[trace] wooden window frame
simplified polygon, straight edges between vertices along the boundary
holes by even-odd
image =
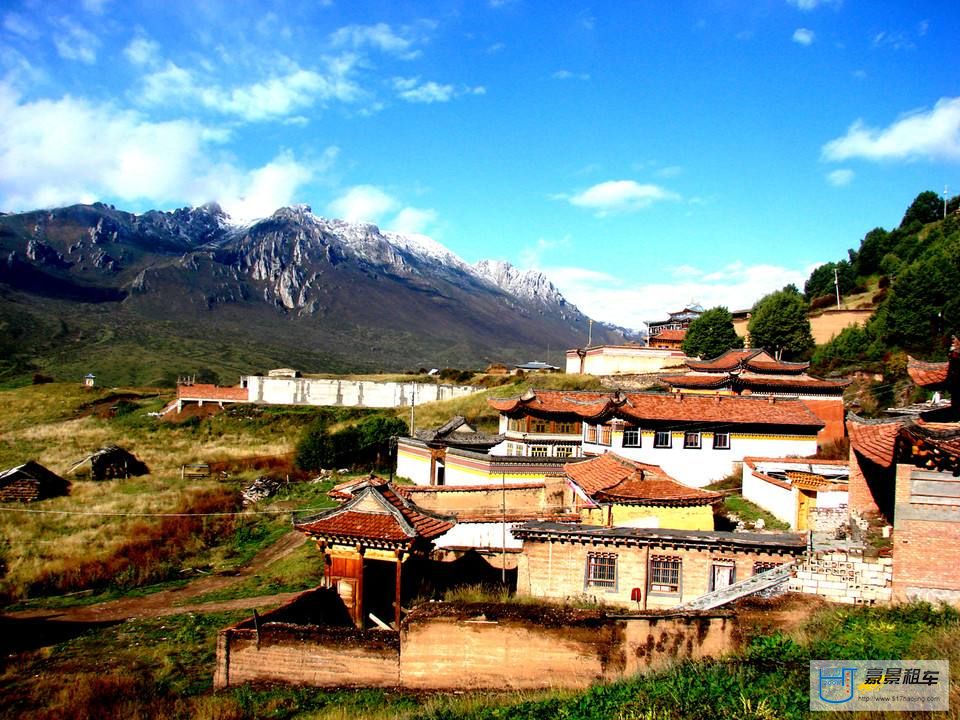
[[[675,596],[682,595],[682,577],[683,567],[682,558],[678,556],[670,556],[650,555],[648,567],[648,594]]]
[[[672,438],[673,434],[672,431],[664,430],[656,430],[654,433],[654,437],[653,448],[666,449],[672,448]],[[659,440],[664,436],[666,437],[666,442],[664,443]]]
[[[699,431],[684,431],[683,448],[686,449],[701,449],[702,445],[702,433]]]
[[[617,568],[617,555],[613,553],[599,553],[589,552],[586,561],[584,586],[585,590],[598,589],[615,592],[617,588],[618,579]]]

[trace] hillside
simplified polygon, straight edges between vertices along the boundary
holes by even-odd
[[[210,370],[231,382],[237,374],[288,365],[315,372],[406,370],[421,367],[482,367],[492,362],[521,362],[550,354],[554,364],[562,364],[562,351],[584,343],[589,320],[538,271],[519,271],[505,262],[483,261],[473,267],[430,238],[381,232],[376,226],[319,218],[306,207],[282,208],[270,217],[247,226],[233,225],[217,205],[135,215],[98,203],[0,217],[0,382],[8,383],[38,372],[69,380],[93,371],[107,384],[170,384],[178,374]],[[624,342],[625,330],[597,324],[592,331],[597,342]]]

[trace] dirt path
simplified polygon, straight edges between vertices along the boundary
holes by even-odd
[[[276,542],[259,553],[235,575],[229,576],[216,575],[198,579],[183,587],[161,591],[140,597],[123,598],[117,600],[72,608],[26,610],[4,613],[5,617],[16,619],[42,619],[63,622],[92,623],[124,620],[133,617],[151,617],[191,612],[209,612],[238,609],[251,609],[278,605],[296,596],[299,592],[292,592],[233,600],[189,604],[188,601],[214,591],[225,589],[247,577],[254,575],[278,560],[290,554],[305,543],[306,536],[297,531],[291,530]]]

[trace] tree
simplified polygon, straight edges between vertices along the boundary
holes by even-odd
[[[736,333],[733,326],[732,316],[726,307],[716,307],[706,311],[691,323],[687,330],[682,346],[683,352],[690,357],[713,358],[718,356],[730,349],[742,347],[743,341]]]
[[[779,359],[786,353],[790,355],[798,355],[815,347],[807,314],[807,305],[799,293],[786,289],[766,295],[754,307],[748,329],[752,346],[762,347]]]
[[[841,261],[827,263],[814,269],[804,286],[804,296],[809,301],[825,295],[835,295],[835,272],[841,294],[848,294],[856,285],[856,277],[852,265],[846,259]]]
[[[938,194],[932,191],[924,191],[917,196],[906,212],[900,225],[901,228],[905,228],[915,221],[925,224],[934,222],[943,218],[943,200]]]
[[[317,470],[325,468],[383,467],[385,459],[389,460],[390,438],[405,435],[408,431],[406,422],[398,418],[382,415],[374,415],[332,433],[328,432],[328,421],[323,417],[306,430],[297,445],[295,455],[296,466],[304,470]]]

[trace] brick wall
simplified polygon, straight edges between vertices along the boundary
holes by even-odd
[[[893,544],[894,575],[893,580],[894,597],[898,600],[921,599],[933,602],[944,601],[960,606],[960,506],[950,503],[956,499],[945,493],[940,498],[918,498],[910,491],[916,482],[930,481],[910,477],[915,474],[920,478],[932,478],[942,476],[941,484],[947,487],[960,482],[948,474],[922,473],[912,466],[900,465],[897,469],[896,505]],[[943,504],[932,504],[936,500]]]
[[[639,588],[646,599],[646,608],[671,608],[690,601],[710,591],[710,578],[714,563],[732,563],[735,567],[735,582],[753,576],[754,563],[785,563],[792,559],[793,555],[765,552],[724,552],[705,549],[655,548],[598,545],[572,542],[540,542],[527,539],[518,564],[517,594],[560,600],[588,596],[606,604],[637,608],[631,597],[632,588]],[[649,556],[680,557],[682,566],[680,594],[647,593],[647,566]],[[615,588],[585,587],[587,556],[594,552],[613,552],[617,558],[617,575]]]
[[[876,473],[878,469],[875,465],[861,458],[851,446],[849,458],[849,476],[848,497],[849,509],[863,516],[875,516],[880,514],[880,510],[875,499],[872,491],[866,480],[865,473]]]
[[[14,501],[27,502],[31,502],[41,499],[41,493],[40,482],[32,478],[21,477],[5,483],[0,488],[0,502],[10,502]]]
[[[818,595],[833,602],[870,605],[890,602],[892,595],[893,571],[893,560],[888,557],[865,557],[862,550],[832,550],[816,553],[797,566],[796,574],[789,582],[789,591]]]

